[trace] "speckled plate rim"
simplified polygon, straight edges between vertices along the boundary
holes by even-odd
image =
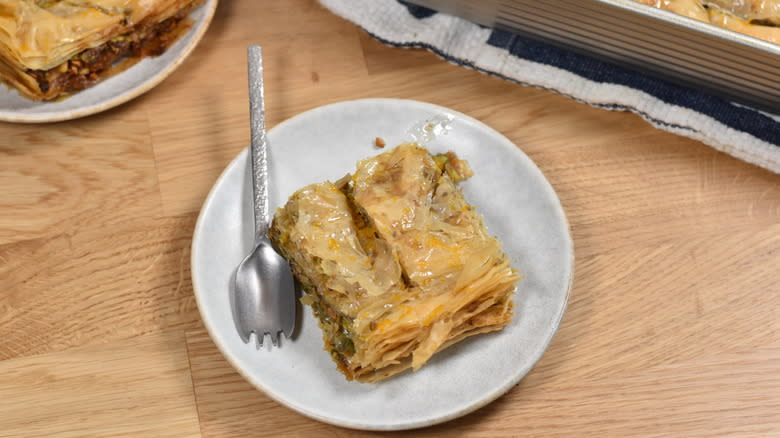
[[[485,396],[462,409],[429,419],[399,423],[376,424],[357,421],[335,420],[312,411],[305,406],[293,403],[272,391],[262,382],[242,367],[238,360],[222,341],[220,334],[205,313],[203,293],[198,277],[195,273],[198,268],[196,259],[200,253],[199,236],[203,234],[204,217],[212,200],[226,182],[226,176],[237,166],[248,159],[248,148],[243,149],[225,168],[210,190],[199,213],[194,230],[190,257],[193,291],[202,320],[209,335],[223,356],[246,381],[275,401],[310,418],[326,423],[357,430],[386,431],[417,429],[447,422],[471,413],[487,405],[506,393],[520,382],[542,357],[558,330],[567,309],[574,278],[574,246],[569,222],[558,197],[554,189],[538,167],[522,150],[502,134],[480,121],[464,114],[438,105],[414,100],[390,98],[364,98],[333,103],[311,109],[294,116],[274,126],[269,132],[269,136],[274,131],[301,119],[311,117],[322,111],[328,111],[343,105],[358,103],[393,103],[426,107],[433,111],[447,113],[477,125],[516,150],[519,159],[525,161],[530,167],[543,181],[557,203],[558,216],[564,225],[566,250],[569,254],[565,271],[564,288],[560,310],[551,320],[552,329],[546,338],[537,344],[539,348],[531,354],[535,357],[517,371],[514,378]]]
[[[194,32],[188,44],[182,48],[180,54],[168,65],[158,73],[148,78],[145,82],[118,95],[109,100],[88,104],[82,108],[53,113],[19,113],[12,110],[0,109],[0,121],[15,123],[47,123],[71,120],[99,113],[123,104],[147,92],[158,85],[175,71],[186,59],[198,44],[207,31],[216,11],[219,0],[208,0],[198,8],[203,8],[203,15],[188,33]],[[112,77],[117,78],[133,70],[134,66]],[[0,83],[0,88],[4,92],[12,92],[6,85]],[[189,37],[186,33],[184,37]]]

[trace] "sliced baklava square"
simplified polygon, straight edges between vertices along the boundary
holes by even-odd
[[[270,232],[271,241],[288,260],[305,293],[302,301],[311,306],[322,330],[325,347],[347,379],[365,382],[379,381],[409,368],[418,369],[435,353],[470,336],[501,329],[511,321],[515,286],[519,278],[497,239],[489,234],[482,217],[465,199],[457,184],[473,175],[468,164],[453,153],[434,155],[416,144],[403,144],[377,156],[360,161],[355,172],[336,181],[313,184],[298,190],[275,215]]]

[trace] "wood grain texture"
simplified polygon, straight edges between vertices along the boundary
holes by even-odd
[[[193,400],[188,358],[183,333],[179,331],[140,337],[127,341],[72,349],[62,352],[1,361],[0,369],[0,437],[129,437],[144,436],[167,437],[200,437],[200,430],[196,406]]]
[[[635,114],[595,109],[543,90],[524,87],[449,64],[426,51],[394,49],[377,42],[351,24],[323,10],[315,0],[233,0],[221,2],[211,29],[189,59],[170,77],[146,95],[100,115],[52,125],[0,125],[0,436],[190,436],[218,437],[291,436],[360,437],[386,434],[351,431],[311,420],[279,405],[244,381],[223,358],[202,327],[192,291],[188,252],[198,210],[219,173],[248,143],[245,52],[250,43],[265,47],[268,127],[306,110],[337,101],[369,97],[411,98],[446,106],[481,120],[509,138],[534,160],[555,188],[568,215],[575,243],[576,272],[570,305],[561,327],[544,357],[519,385],[491,405],[451,422],[397,436],[668,437],[780,437],[780,177],[737,160],[689,139],[656,130]]]
[[[122,221],[134,220],[159,215],[161,208],[154,158],[146,118],[133,114],[125,114],[109,122],[107,115],[99,115],[89,121],[82,120],[58,125],[56,129],[43,129],[39,126],[26,126],[0,125],[0,185],[3,189],[0,199],[0,244],[49,236],[53,230],[68,234],[79,228],[112,226]]]
[[[189,246],[194,225],[194,217],[150,219],[104,228],[86,228],[67,234],[54,233],[48,238],[41,238],[0,246],[0,275],[4,286],[0,303],[0,324],[2,335],[0,358],[9,358],[60,350],[80,345],[128,338],[175,327],[187,328],[198,319],[189,273]]]

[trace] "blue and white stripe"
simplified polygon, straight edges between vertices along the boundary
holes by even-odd
[[[522,84],[551,90],[581,102],[604,109],[632,111],[660,129],[698,140],[716,149],[780,174],[780,108],[777,115],[756,110],[595,59],[503,31],[483,27],[465,20],[394,0],[319,0],[322,4],[335,13],[353,22],[384,43],[395,46],[425,48],[453,63]]]

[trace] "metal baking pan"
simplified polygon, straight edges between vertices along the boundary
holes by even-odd
[[[464,18],[479,24],[508,31],[595,57],[759,109],[780,113],[780,46],[630,0],[410,0],[415,4]]]

